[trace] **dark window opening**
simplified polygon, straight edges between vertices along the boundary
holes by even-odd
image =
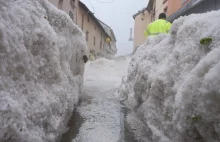
[[[94,46],[96,43],[96,38],[94,36]]]
[[[86,31],[86,41],[90,40],[89,39],[89,33],[90,32]]]
[[[59,0],[58,5],[58,9],[61,9],[62,11],[63,5],[63,0]]]
[[[89,15],[87,15],[87,20],[89,23],[90,20]]]
[[[74,16],[72,11],[69,11],[69,15],[74,22]]]
[[[70,0],[70,3],[73,8],[76,8],[75,0]]]

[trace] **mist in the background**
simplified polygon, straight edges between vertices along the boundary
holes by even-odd
[[[134,28],[134,22],[133,15],[143,8],[147,6],[148,2],[148,0],[80,0],[85,4],[86,4],[89,9],[94,12],[96,17],[111,27],[114,31],[117,41],[117,48],[118,50],[117,55],[126,55],[132,52],[133,50],[133,41],[129,41],[130,35],[130,28]],[[109,3],[104,3],[106,2],[111,2]]]

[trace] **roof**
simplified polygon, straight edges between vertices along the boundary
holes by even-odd
[[[149,0],[148,5],[146,8],[144,8],[136,13],[136,14],[133,15],[134,20],[135,18],[135,17],[142,13],[146,10],[149,12],[151,12],[153,10],[154,0]]]
[[[94,15],[93,12],[91,12],[87,6],[83,3],[80,1],[79,2],[79,6],[86,11],[87,11],[87,12],[92,18],[101,29],[110,39],[110,36],[106,31],[99,21]]]
[[[100,20],[99,21],[105,30],[108,34],[109,35],[112,37],[110,38],[114,38],[112,40],[116,41],[116,38],[113,31],[110,26],[109,26]]]
[[[192,0],[184,6],[182,7],[174,13],[167,18],[168,21],[173,22],[173,21],[181,16],[185,15],[187,12],[189,10],[200,4],[202,2],[206,0]]]
[[[139,11],[135,14],[133,16],[134,20],[136,17],[137,16],[145,11],[147,8],[145,8]]]

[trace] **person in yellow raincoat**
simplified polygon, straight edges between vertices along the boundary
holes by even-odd
[[[150,23],[144,33],[145,37],[152,36],[156,36],[163,33],[168,33],[170,31],[172,24],[166,20],[166,15],[165,13],[161,13],[159,16],[159,19],[154,21],[155,22]]]
[[[90,53],[90,60],[92,61],[96,60],[95,59],[94,53]]]

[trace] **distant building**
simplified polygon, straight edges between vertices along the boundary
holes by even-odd
[[[106,32],[109,36],[110,40],[109,42],[104,42],[104,48],[103,53],[105,57],[110,58],[116,54],[117,52],[116,43],[117,41],[113,31],[108,25],[103,22],[99,20],[99,21]]]
[[[48,0],[55,6],[69,14],[69,15],[73,20],[79,27],[84,32],[88,49],[87,51],[92,60],[101,57],[110,58],[115,55],[117,51],[116,44],[116,39],[113,31],[109,26],[102,22],[93,15],[95,14],[91,12],[85,4],[78,0]]]
[[[149,0],[147,7],[141,10],[133,16],[134,20],[135,20],[134,29],[134,40],[133,44],[134,50],[141,45],[146,41],[146,37],[144,36],[144,32],[149,24],[158,18],[161,13],[165,13],[168,14],[168,0]]]
[[[154,12],[155,0],[150,0],[147,7],[139,11],[135,14],[133,15],[134,21],[134,35],[133,46],[133,50],[136,50],[136,48],[143,44],[146,40],[146,37],[144,36],[144,32],[146,29],[148,24],[149,24],[155,19]]]
[[[134,20],[135,20],[134,27],[134,36],[133,45],[134,49],[138,47],[143,44],[146,40],[146,37],[144,36],[144,32],[146,29],[148,24],[151,23],[151,22],[153,18],[151,14],[152,13],[149,13],[147,9],[144,9],[140,11],[133,16]]]

